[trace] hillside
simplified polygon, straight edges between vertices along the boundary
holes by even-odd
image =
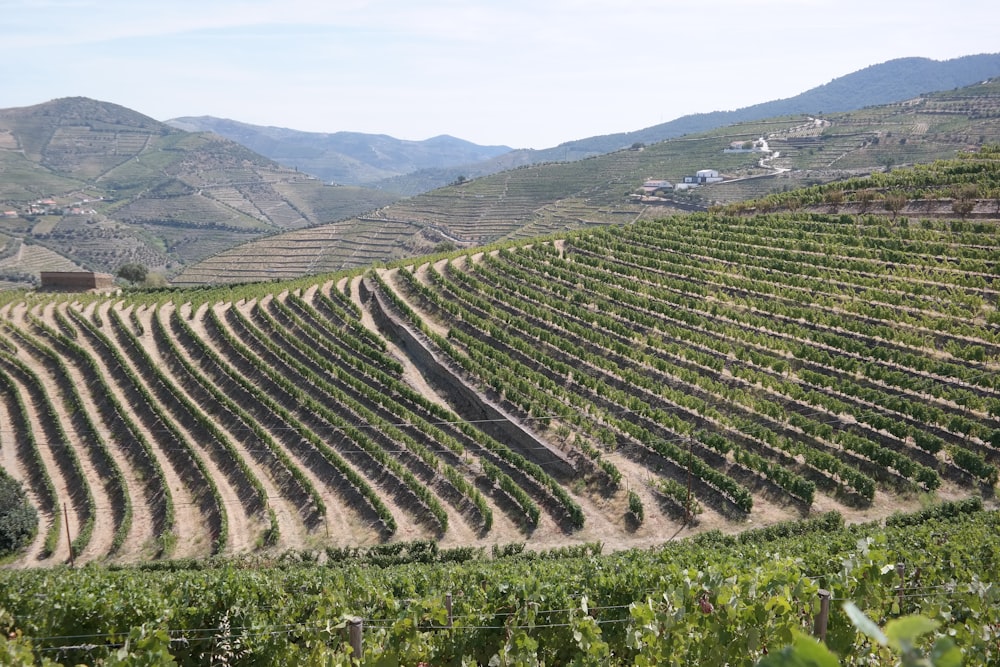
[[[15,242],[43,246],[70,262],[93,270],[112,272],[122,263],[137,261],[168,275],[193,262],[253,238],[348,217],[393,201],[386,193],[352,187],[329,187],[313,178],[259,156],[239,144],[214,135],[183,132],[118,105],[81,98],[66,98],[31,107],[0,110],[0,205],[13,215],[0,217],[0,232]],[[22,278],[31,270],[17,265],[8,267],[4,276]]]
[[[285,128],[257,126],[227,119],[203,116],[175,118],[164,122],[170,126],[192,132],[211,132],[237,142],[287,167],[297,169],[326,181],[340,184],[366,186],[424,169],[442,169],[485,161],[511,151],[507,146],[483,146],[445,135],[419,141],[400,140],[389,136],[351,132],[320,133],[299,131]]]
[[[1,286],[37,284],[39,269],[69,265],[110,273],[126,262],[139,262],[182,285],[276,278],[343,269],[463,244],[635,218],[641,210],[626,200],[647,177],[679,177],[708,163],[730,175],[755,178],[677,202],[686,206],[735,201],[869,170],[951,155],[960,144],[980,145],[993,137],[993,113],[979,95],[966,110],[957,100],[933,119],[889,119],[906,126],[889,129],[879,115],[838,121],[778,145],[784,159],[761,166],[754,155],[716,159],[715,147],[696,142],[644,149],[638,157],[615,152],[610,159],[568,167],[553,167],[552,161],[574,160],[612,145],[573,142],[549,151],[506,151],[487,169],[469,165],[444,172],[427,168],[377,181],[381,187],[406,194],[502,168],[509,171],[462,191],[446,188],[399,210],[385,207],[399,195],[352,186],[329,186],[293,168],[284,167],[216,134],[184,132],[117,105],[81,98],[66,98],[31,107],[0,110],[0,166],[5,176],[0,188]],[[983,55],[939,63],[918,59],[895,60],[834,81],[811,92],[809,109],[828,98],[871,102],[871,94],[901,95],[894,82],[943,85],[990,70],[992,56]],[[418,168],[442,154],[455,162],[504,147],[479,147],[445,136],[419,143],[342,133],[324,136],[341,144],[348,161],[356,158],[377,172]],[[232,132],[243,132],[274,148],[292,139],[291,147],[278,150],[295,159],[328,150],[317,137],[274,128],[235,125]],[[754,139],[764,133],[779,141],[794,128],[802,129],[810,117],[801,115],[746,123],[700,136],[716,139]],[[543,162],[527,183],[509,174],[533,162]],[[787,112],[794,107],[760,105],[751,109]],[[274,236],[276,244],[253,245],[252,240]],[[25,256],[17,250],[33,246],[47,250]],[[638,143],[630,133],[617,146]],[[870,150],[884,133],[889,141],[875,149]],[[657,132],[640,137],[647,142],[664,135]],[[285,237],[284,231],[314,228]],[[683,125],[684,133],[701,126]],[[911,133],[909,149],[901,145]]]
[[[651,144],[686,135],[705,133],[725,126],[781,116],[822,115],[888,104],[917,97],[932,91],[941,91],[968,86],[1000,75],[1000,54],[979,54],[941,61],[924,58],[902,58],[871,66],[835,79],[795,96],[728,111],[721,110],[688,115],[648,128],[580,139],[539,150],[515,150],[488,161],[451,169],[427,169],[388,179],[377,186],[402,194],[413,195],[449,184],[459,176],[478,177],[526,165],[558,161],[572,161],[620,150],[637,143]]]
[[[431,538],[445,546],[484,546],[521,540],[540,548],[600,540],[610,548],[656,544],[673,534],[717,528],[726,532],[836,509],[851,521],[917,505],[919,497],[955,498],[994,493],[1000,460],[1000,320],[994,281],[1000,273],[997,219],[911,219],[800,212],[751,217],[699,213],[611,226],[289,283],[101,296],[10,296],[0,309],[0,368],[3,468],[24,484],[43,524],[19,562],[51,565],[68,558],[67,527],[79,560],[138,560],[279,549],[319,549]],[[979,191],[998,187],[996,152],[955,159],[936,173],[968,174]]]
[[[732,125],[721,129],[581,160],[527,166],[439,189],[401,201],[354,220],[292,232],[236,247],[190,267],[178,275],[174,284],[187,285],[292,277],[358,267],[454,245],[467,246],[663,216],[665,211],[696,208],[760,198],[768,194],[952,156],[976,146],[1000,142],[1000,84],[998,80],[853,112],[806,116],[780,117]],[[666,179],[676,184],[704,167],[718,170],[726,180],[673,194],[665,199],[640,201],[633,196],[648,178]],[[733,142],[751,141],[765,137],[771,152],[727,152]]]
[[[286,166],[296,168],[331,182],[374,187],[409,197],[450,184],[460,177],[475,178],[532,164],[572,161],[620,150],[636,143],[650,144],[685,135],[703,133],[729,125],[781,116],[829,114],[896,102],[933,91],[967,86],[1000,75],[1000,54],[981,54],[940,61],[923,58],[899,58],[842,76],[793,97],[762,103],[739,109],[687,115],[649,128],[573,140],[551,148],[513,150],[505,146],[479,146],[447,136],[421,141],[401,141],[388,136],[346,132],[326,133],[303,132],[285,128],[256,126],[232,120],[209,117],[184,117],[166,121],[168,125],[190,131],[210,131],[235,141]]]

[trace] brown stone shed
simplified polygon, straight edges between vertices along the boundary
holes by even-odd
[[[40,274],[42,289],[72,291],[80,291],[110,289],[114,286],[114,277],[110,274],[84,271],[68,272],[42,271]]]

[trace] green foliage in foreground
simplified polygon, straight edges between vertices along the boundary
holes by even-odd
[[[825,515],[805,524],[812,530],[750,532],[740,539],[715,533],[650,550],[554,559],[525,558],[520,552],[504,558],[380,567],[349,560],[260,568],[247,561],[228,561],[210,569],[155,572],[98,568],[0,572],[0,629],[9,639],[0,648],[0,655],[31,655],[63,664],[298,665],[351,663],[346,627],[351,618],[363,618],[363,665],[545,664],[734,665],[811,663],[776,661],[787,644],[818,652],[810,638],[822,587],[833,594],[826,643],[843,664],[891,664],[902,655],[937,657],[952,641],[966,664],[995,664],[1000,656],[995,630],[1000,622],[1000,591],[995,583],[1000,566],[1000,512],[976,511],[977,503],[967,503],[900,527],[872,524],[841,528],[838,515]],[[884,626],[885,642],[870,629]],[[445,600],[452,594],[451,627]],[[859,625],[859,612],[871,622]]]

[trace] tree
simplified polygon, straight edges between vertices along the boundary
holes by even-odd
[[[27,499],[20,483],[7,475],[4,471],[0,469],[0,557],[15,552],[30,540],[36,533],[38,522],[37,512]]]
[[[865,214],[870,210],[872,204],[877,197],[877,193],[869,189],[864,189],[856,192],[856,198],[858,207],[857,212],[858,221],[860,224],[860,217]]]
[[[974,209],[977,202],[978,190],[977,186],[973,184],[966,184],[958,188],[954,195],[952,206],[953,212],[957,214],[964,220]]]
[[[832,190],[825,193],[824,198],[826,202],[831,206],[831,213],[837,213],[841,204],[843,203],[844,197],[843,191],[838,189]]]
[[[147,274],[147,269],[144,265],[137,263],[132,262],[121,265],[115,274],[120,278],[135,284],[145,281]]]
[[[892,213],[892,219],[894,222],[898,214],[907,204],[907,198],[905,194],[896,192],[886,194],[883,203],[884,208]]]

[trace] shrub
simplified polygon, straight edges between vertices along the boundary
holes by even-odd
[[[28,500],[19,482],[8,476],[4,471],[0,470],[0,557],[16,552],[28,542],[36,534],[38,523],[38,517],[35,509]]]
[[[639,496],[635,492],[630,490],[628,493],[628,500],[629,512],[636,523],[641,524],[644,519],[644,510],[642,502]]]

